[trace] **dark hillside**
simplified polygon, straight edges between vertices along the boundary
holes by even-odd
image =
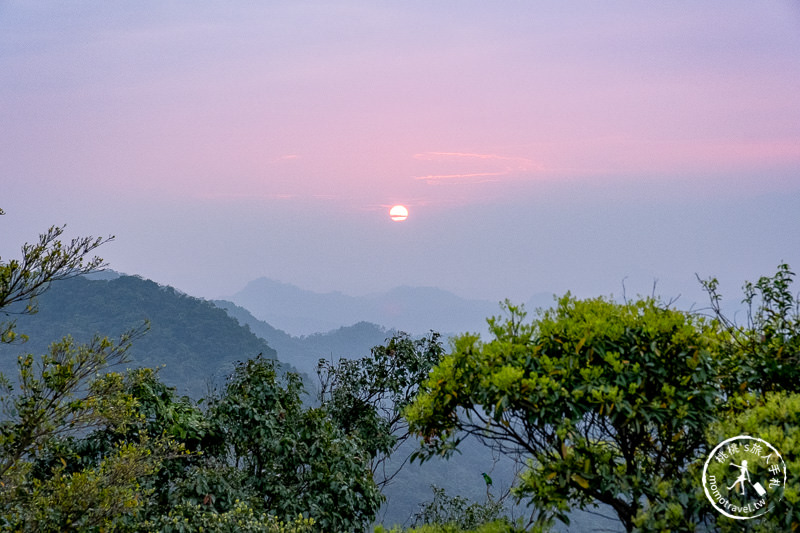
[[[39,300],[39,312],[31,316],[19,316],[17,330],[29,336],[31,340],[21,345],[0,345],[0,368],[9,377],[14,377],[16,356],[22,353],[42,354],[50,343],[68,334],[81,342],[88,341],[95,332],[114,337],[149,320],[151,330],[135,341],[130,353],[132,366],[163,367],[161,374],[163,380],[181,393],[197,398],[206,394],[210,381],[219,379],[230,372],[235,361],[253,357],[261,353],[270,358],[276,358],[276,352],[263,340],[208,301],[188,296],[176,290],[136,276],[123,276],[110,280],[92,280],[80,277],[55,283]]]

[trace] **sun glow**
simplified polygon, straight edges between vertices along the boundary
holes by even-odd
[[[393,221],[405,221],[409,215],[408,210],[405,206],[401,205],[395,205],[390,209],[389,214]]]

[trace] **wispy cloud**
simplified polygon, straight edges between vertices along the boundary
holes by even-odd
[[[207,192],[196,195],[199,197],[206,199],[231,200],[237,200],[241,199],[252,200],[291,200],[299,198],[300,196],[296,194],[282,193],[263,193],[241,192]]]
[[[413,155],[414,159],[429,162],[426,174],[415,176],[414,179],[434,183],[442,181],[467,181],[471,182],[498,181],[504,177],[510,177],[533,171],[541,171],[541,167],[537,165],[529,158],[486,153],[458,152],[424,152]]]
[[[460,158],[468,158],[496,160],[507,160],[522,161],[530,163],[531,162],[528,158],[503,156],[495,154],[469,153],[467,152],[424,152],[413,155],[415,159],[430,160],[434,160],[446,158],[451,158],[455,159]]]
[[[509,172],[488,172],[486,173],[473,173],[451,174],[439,174],[423,176],[417,176],[413,179],[420,180],[437,180],[460,179],[474,178],[481,177],[500,176],[507,175]]]

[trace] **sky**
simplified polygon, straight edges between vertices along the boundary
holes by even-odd
[[[0,256],[6,261],[51,224],[67,224],[67,235],[115,235],[100,251],[113,269],[149,278],[203,298],[225,297],[261,275],[313,291],[363,295],[403,285],[440,287],[467,298],[524,301],[538,292],[571,292],[582,297],[653,292],[690,303],[703,297],[695,276],[720,278],[724,294],[738,297],[742,282],[773,273],[781,261],[800,269],[800,3],[793,0],[632,2],[557,1],[91,2],[0,2],[0,209]],[[387,213],[393,204],[407,205],[410,215],[405,222],[392,222]]]

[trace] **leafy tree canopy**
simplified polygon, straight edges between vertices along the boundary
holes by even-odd
[[[299,377],[292,373],[278,374],[274,361],[259,357],[238,365],[223,394],[212,401],[210,412],[221,438],[221,450],[211,451],[227,463],[234,465],[246,475],[246,483],[258,496],[270,513],[288,519],[306,512],[315,522],[315,528],[324,531],[349,531],[362,529],[373,519],[383,499],[369,469],[370,455],[358,437],[348,435],[328,417],[323,408],[305,408],[301,400],[302,384]]]
[[[320,404],[339,427],[362,442],[371,457],[371,469],[379,486],[383,487],[392,480],[406,461],[400,461],[399,466],[392,467],[388,465],[388,460],[409,437],[408,425],[402,412],[410,403],[432,368],[441,358],[443,350],[438,334],[432,333],[426,337],[414,339],[403,333],[391,337],[385,345],[374,346],[369,356],[358,359],[341,359],[335,362],[320,359],[318,370],[320,385],[318,397]]]
[[[673,499],[688,464],[705,449],[704,429],[713,419],[715,407],[720,398],[713,355],[718,339],[706,320],[667,307],[650,298],[619,304],[600,298],[579,301],[568,294],[533,321],[526,321],[524,309],[505,303],[506,316],[489,320],[494,340],[484,343],[475,335],[462,335],[454,340],[452,351],[434,368],[421,393],[406,411],[412,429],[424,438],[419,460],[453,451],[464,433],[475,435],[488,444],[529,460],[515,493],[541,509],[540,524],[554,516],[568,523],[566,510],[604,503],[612,508],[628,531],[633,529],[635,516],[643,509],[649,509],[652,516],[667,516],[672,528],[692,528],[696,522],[696,505],[685,496]]]

